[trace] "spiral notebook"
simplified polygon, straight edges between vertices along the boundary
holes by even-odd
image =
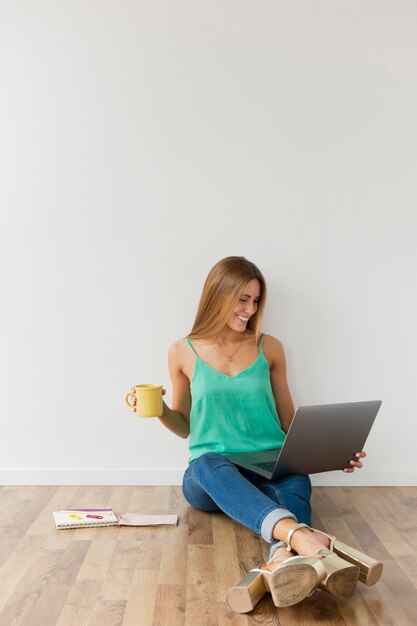
[[[56,528],[60,529],[67,528],[96,527],[117,525],[118,521],[116,516],[111,508],[105,508],[103,509],[63,509],[53,512]]]

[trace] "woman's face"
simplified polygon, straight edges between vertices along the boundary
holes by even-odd
[[[256,313],[260,296],[261,289],[259,281],[256,278],[248,282],[240,296],[239,301],[233,312],[233,313],[229,319],[227,326],[234,331],[242,333],[246,329],[249,319]]]

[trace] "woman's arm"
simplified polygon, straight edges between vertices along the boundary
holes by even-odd
[[[190,417],[191,403],[190,384],[187,377],[182,370],[181,347],[181,342],[177,342],[169,349],[168,356],[168,362],[173,391],[172,402],[172,409],[163,401],[163,414],[159,418],[162,424],[177,435],[183,438],[187,438],[190,433]]]
[[[264,352],[270,366],[270,375],[273,394],[276,402],[277,410],[280,420],[282,429],[287,433],[294,414],[294,407],[287,381],[286,370],[286,361],[283,346],[279,340],[269,335],[265,335],[263,340]]]

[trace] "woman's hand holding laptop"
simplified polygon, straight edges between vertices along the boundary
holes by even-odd
[[[355,454],[355,458],[350,461],[351,467],[344,468],[343,471],[348,473],[352,473],[357,467],[359,469],[363,467],[363,463],[359,460],[358,459],[366,457],[366,452],[364,451],[360,451]]]

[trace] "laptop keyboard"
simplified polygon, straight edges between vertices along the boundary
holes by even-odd
[[[262,469],[272,472],[276,464],[276,462],[274,461],[271,461],[267,462],[259,462],[253,463],[251,464]]]

